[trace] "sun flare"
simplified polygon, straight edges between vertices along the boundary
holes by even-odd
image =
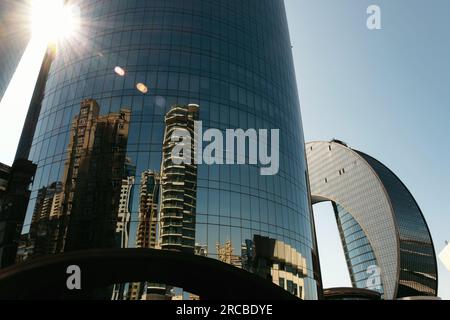
[[[73,36],[79,27],[79,11],[75,6],[65,5],[63,0],[42,0],[40,1],[33,1],[32,5],[31,20],[31,27],[33,36],[47,42],[55,42],[63,40]]]

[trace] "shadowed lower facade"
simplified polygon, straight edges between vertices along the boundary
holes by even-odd
[[[306,145],[312,200],[313,204],[326,201],[332,202],[352,283],[355,288],[376,290],[382,294],[385,299],[395,299],[414,296],[436,296],[438,287],[436,256],[431,236],[423,215],[417,203],[406,187],[395,174],[380,162],[367,154],[352,149],[340,141],[334,140],[330,142],[311,142]]]

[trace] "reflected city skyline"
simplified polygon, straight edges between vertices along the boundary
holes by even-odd
[[[91,99],[86,99],[81,104],[79,114],[73,118],[67,152],[67,158],[65,162],[61,182],[54,182],[50,186],[39,189],[29,233],[33,253],[30,255],[45,255],[94,248],[116,247],[116,227],[122,232],[120,246],[128,241],[128,227],[124,220],[129,219],[124,213],[129,207],[124,208],[120,203],[123,192],[123,179],[128,180],[130,172],[130,166],[129,159],[125,156],[131,110],[123,108],[117,113],[110,113],[104,116],[99,115],[100,108],[97,102]],[[29,256],[31,251],[27,250]]]
[[[154,246],[203,254],[215,259],[219,258],[217,243],[223,245],[229,241],[234,255],[241,256],[247,240],[257,235],[279,240],[293,248],[305,258],[307,271],[301,292],[306,299],[317,299],[320,286],[315,269],[318,264],[308,194],[305,153],[300,111],[284,4],[281,0],[249,1],[246,5],[236,0],[221,3],[208,1],[197,3],[174,2],[169,8],[162,8],[157,0],[134,3],[130,8],[124,1],[111,4],[110,0],[100,0],[95,8],[79,0],[71,0],[71,4],[79,7],[84,22],[77,33],[77,45],[69,40],[60,47],[49,71],[29,157],[38,167],[32,189],[23,232],[31,235],[34,211],[40,200],[38,196],[40,190],[61,181],[63,196],[59,228],[48,227],[47,233],[56,245],[48,251],[62,252],[86,248]],[[247,150],[235,150],[234,158],[245,156],[245,165],[203,165],[182,168],[182,174],[168,164],[164,146],[167,115],[173,106],[187,106],[191,104],[201,106],[192,118],[201,120],[205,129],[280,130],[280,163],[278,175],[261,177],[259,164],[254,165],[247,157]],[[88,98],[95,101],[98,106],[98,117],[113,118],[126,109],[126,124],[114,150],[110,144],[116,137],[113,132],[97,137],[103,156],[86,159],[87,166],[76,169],[77,152],[68,155],[73,143],[73,119],[80,115],[80,102]],[[155,231],[154,210],[144,224],[141,202],[142,172],[150,171],[161,176],[159,203],[160,208]],[[35,240],[21,243],[21,253],[30,257]],[[160,238],[156,242],[138,235],[146,232]],[[246,18],[255,12],[261,12],[253,21]],[[47,237],[43,233],[32,237]],[[176,185],[183,180],[183,187]]]

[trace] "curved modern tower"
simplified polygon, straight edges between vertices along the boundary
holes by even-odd
[[[332,201],[352,282],[354,287],[372,289],[384,294],[384,299],[393,299],[414,296],[437,296],[437,265],[435,252],[431,236],[422,212],[410,192],[392,171],[375,159],[361,152],[350,148],[340,141],[334,140],[330,142],[311,142],[306,145],[312,199],[313,203]]]
[[[317,297],[315,246],[307,183],[307,170],[299,103],[285,9],[283,0],[183,0],[114,1],[110,0],[68,1],[81,9],[82,28],[77,36],[61,48],[50,70],[38,123],[29,157],[38,167],[25,226],[30,232],[22,241],[19,261],[37,253],[44,255],[75,249],[121,245],[116,239],[128,239],[128,247],[140,246],[144,243],[165,247],[183,246],[196,253],[221,260],[268,278],[300,297],[311,300]],[[190,204],[197,208],[183,220],[177,210],[161,210],[167,227],[162,229],[154,225],[152,208],[158,208],[156,201],[169,205],[168,197],[179,197],[179,190],[166,190],[176,175],[151,180],[162,184],[162,200],[153,195],[158,186],[141,181],[144,176],[157,177],[170,171],[161,169],[166,114],[193,104],[199,105],[198,119],[203,122],[204,129],[280,129],[280,172],[273,176],[261,176],[258,165],[201,165],[191,170],[189,198]],[[126,232],[127,236],[113,236],[111,232]],[[161,238],[142,241],[143,237],[157,237]],[[123,163],[133,167],[132,174]],[[127,209],[117,214],[118,207]]]
[[[30,13],[30,9],[29,0],[18,0],[12,1],[8,0],[0,1],[0,102],[2,98],[26,48],[30,35],[26,21]]]

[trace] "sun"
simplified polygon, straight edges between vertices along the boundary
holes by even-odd
[[[33,36],[49,43],[56,42],[66,39],[74,35],[79,26],[79,10],[76,6],[65,5],[65,0],[42,0],[38,1],[33,1],[31,11],[31,28]]]

